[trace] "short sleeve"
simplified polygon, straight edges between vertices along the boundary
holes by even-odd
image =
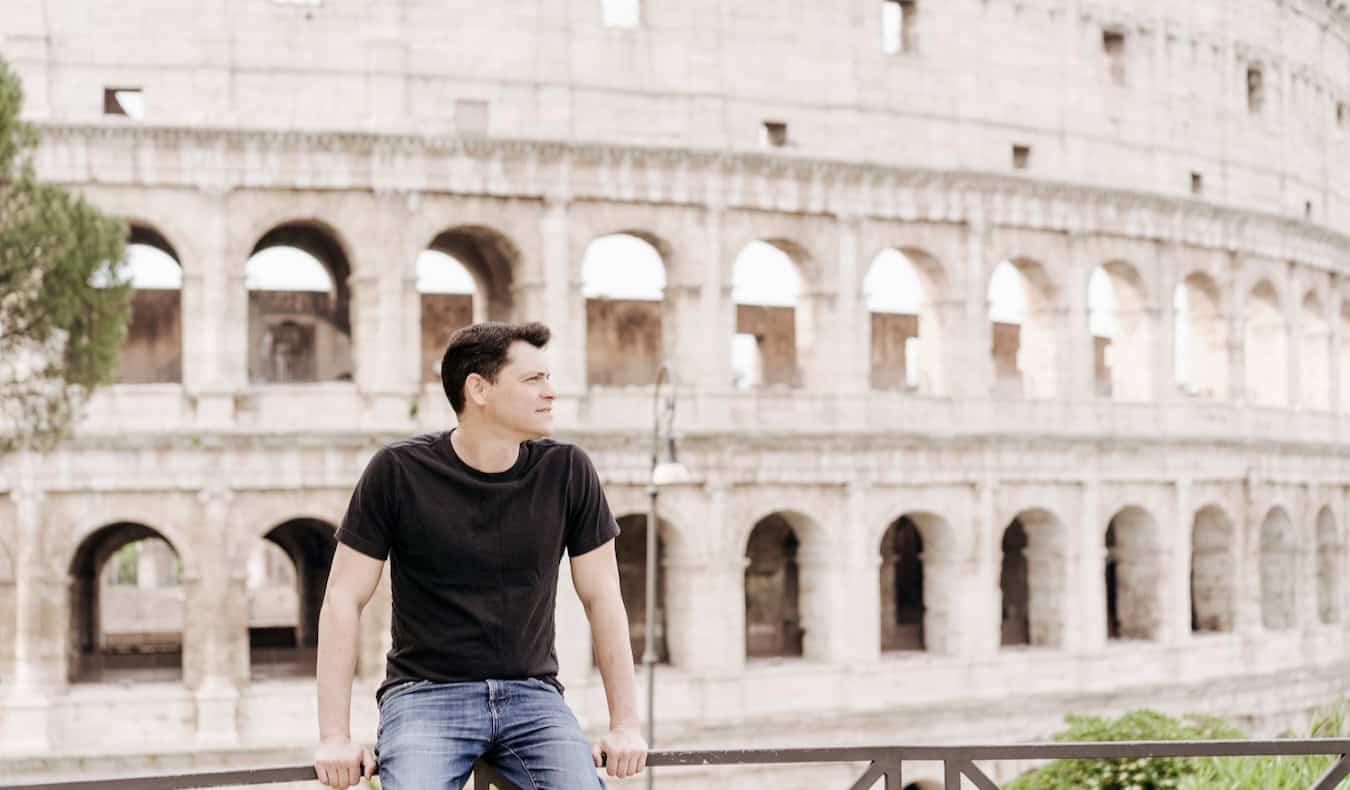
[[[397,482],[397,460],[388,448],[382,448],[373,456],[355,487],[341,525],[336,534],[337,541],[378,560],[386,560],[393,541],[394,527],[398,520],[396,488]]]
[[[568,491],[569,496],[566,535],[566,543],[569,556],[577,557],[603,545],[617,536],[620,530],[611,512],[602,488],[597,471],[588,456],[581,448],[573,446],[573,454]]]

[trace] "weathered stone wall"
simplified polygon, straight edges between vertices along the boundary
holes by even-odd
[[[662,303],[658,301],[607,299],[586,299],[587,382],[594,386],[652,385],[662,362],[663,344],[661,321]]]
[[[136,289],[132,296],[132,316],[127,332],[127,339],[122,349],[117,378],[118,383],[131,384],[173,382],[182,381],[182,350],[180,292],[175,289]]]
[[[423,383],[440,383],[439,364],[443,357],[451,335],[457,330],[473,323],[473,296],[460,294],[437,294],[425,293],[420,295],[421,313],[422,318],[420,335],[421,361],[420,368]]]

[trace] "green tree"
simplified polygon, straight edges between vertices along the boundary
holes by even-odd
[[[0,453],[20,448],[47,449],[68,435],[80,406],[97,387],[110,381],[115,372],[130,316],[131,287],[122,263],[127,235],[125,223],[102,214],[83,199],[56,185],[39,182],[31,158],[38,139],[35,128],[19,119],[23,93],[16,73],[0,58]]]

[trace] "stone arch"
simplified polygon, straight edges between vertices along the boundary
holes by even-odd
[[[318,635],[318,618],[336,545],[335,527],[325,520],[295,516],[270,528],[260,540],[281,550],[291,566],[292,573],[283,575],[282,581],[290,581],[293,586],[288,595],[275,584],[252,586],[248,588],[250,669],[255,679],[283,676],[303,676],[313,674]],[[294,621],[286,616],[293,613]],[[251,574],[251,581],[259,578]]]
[[[1299,344],[1300,375],[1299,388],[1300,404],[1307,409],[1319,411],[1329,411],[1331,404],[1331,377],[1332,331],[1321,300],[1316,290],[1312,289],[1306,293],[1300,306],[1299,319]]]
[[[987,314],[991,323],[993,366],[993,392],[1006,397],[1052,398],[1058,395],[1057,345],[1061,340],[1061,324],[1058,292],[1043,264],[1028,258],[1009,258],[996,265],[990,273],[987,289]]]
[[[350,282],[352,267],[348,245],[332,227],[317,220],[295,220],[276,225],[258,238],[247,261],[249,380],[255,383],[303,383],[333,380],[350,380],[353,374]],[[308,274],[315,261],[328,278],[323,283]],[[277,277],[284,267],[290,278]]]
[[[616,518],[622,530],[614,542],[620,578],[620,584],[628,619],[631,645],[635,661],[641,662],[645,646],[646,612],[646,561],[647,513],[627,513]],[[656,557],[657,581],[653,638],[657,663],[668,663],[666,602],[667,598],[667,566],[669,539],[674,530],[667,520],[658,516]]]
[[[1094,378],[1097,395],[1123,401],[1142,401],[1151,399],[1153,393],[1152,364],[1155,310],[1144,280],[1136,267],[1124,260],[1112,260],[1094,269],[1089,280],[1089,326],[1094,344]]]
[[[805,627],[801,604],[801,541],[793,522],[800,523],[800,519],[774,512],[756,522],[746,543],[745,590],[745,653],[747,657],[799,657],[805,654],[804,641]]]
[[[868,270],[862,282],[862,293],[869,314],[870,382],[873,389],[909,390],[925,394],[939,394],[945,391],[943,344],[945,331],[939,306],[946,287],[944,271],[936,259],[924,250],[911,247],[886,247],[879,250],[869,259]]]
[[[1268,630],[1286,630],[1294,628],[1297,622],[1297,602],[1296,597],[1298,565],[1299,537],[1287,510],[1278,504],[1269,510],[1261,523],[1259,544],[1259,562],[1262,624]]]
[[[182,381],[182,262],[175,248],[158,228],[147,222],[133,221],[129,223],[125,265],[130,271],[132,287],[132,312],[119,360],[116,382],[126,384],[173,383]]]
[[[1231,518],[1221,506],[1209,503],[1195,512],[1191,533],[1192,548],[1190,578],[1191,606],[1191,629],[1193,633],[1218,632],[1232,632],[1235,621],[1236,585],[1238,564],[1235,549],[1236,530]]]
[[[668,357],[672,338],[668,330],[671,306],[666,298],[668,243],[652,234],[641,231],[629,230],[597,236],[587,244],[582,257],[582,289],[585,300],[587,372],[587,384],[600,386],[649,385],[654,382],[663,359]]]
[[[70,683],[121,681],[182,680],[185,605],[186,597],[182,587],[184,564],[177,545],[163,532],[139,522],[117,521],[102,525],[86,534],[72,553],[68,567],[70,619],[67,646],[67,676]],[[116,556],[117,562],[109,575],[109,562]]]
[[[792,242],[779,239],[759,239],[747,243],[738,253],[733,266],[732,296],[736,312],[732,350],[734,382],[739,389],[752,389],[762,387],[801,387],[804,383],[802,365],[814,340],[811,311],[802,305],[804,264],[810,259],[803,247]]]
[[[1248,400],[1255,405],[1277,407],[1288,405],[1288,328],[1280,295],[1269,280],[1260,280],[1248,293],[1245,308],[1245,331],[1244,346],[1246,369],[1246,389]]]
[[[880,635],[882,652],[925,650],[940,654],[951,652],[950,619],[955,591],[948,582],[959,574],[954,566],[957,562],[954,532],[947,520],[932,512],[907,511],[891,521],[877,543],[880,555]]]
[[[1106,560],[1104,573],[1106,589],[1107,635],[1109,639],[1152,640],[1158,637],[1162,622],[1164,569],[1161,555],[1159,530],[1156,521],[1149,512],[1139,506],[1127,506],[1116,513],[1109,521],[1105,532]]]
[[[1331,508],[1325,505],[1318,511],[1315,524],[1317,560],[1317,601],[1319,621],[1324,624],[1339,623],[1342,617],[1342,603],[1344,595],[1343,577],[1345,568],[1344,545]]]
[[[1189,273],[1175,288],[1173,298],[1174,330],[1174,374],[1179,391],[1188,396],[1224,401],[1229,396],[1228,325],[1224,312],[1221,292],[1212,276],[1202,271]]]
[[[1005,646],[1023,645],[1039,647],[1061,647],[1065,644],[1066,600],[1068,593],[1067,531],[1062,521],[1050,511],[1038,506],[1019,511],[1003,530],[1000,542],[1002,562],[999,583],[1001,602],[1001,644]]]

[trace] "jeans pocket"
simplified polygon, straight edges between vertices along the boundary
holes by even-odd
[[[417,688],[430,683],[430,681],[419,679],[414,679],[401,682],[388,689],[381,698],[378,706],[381,710],[396,698]]]

